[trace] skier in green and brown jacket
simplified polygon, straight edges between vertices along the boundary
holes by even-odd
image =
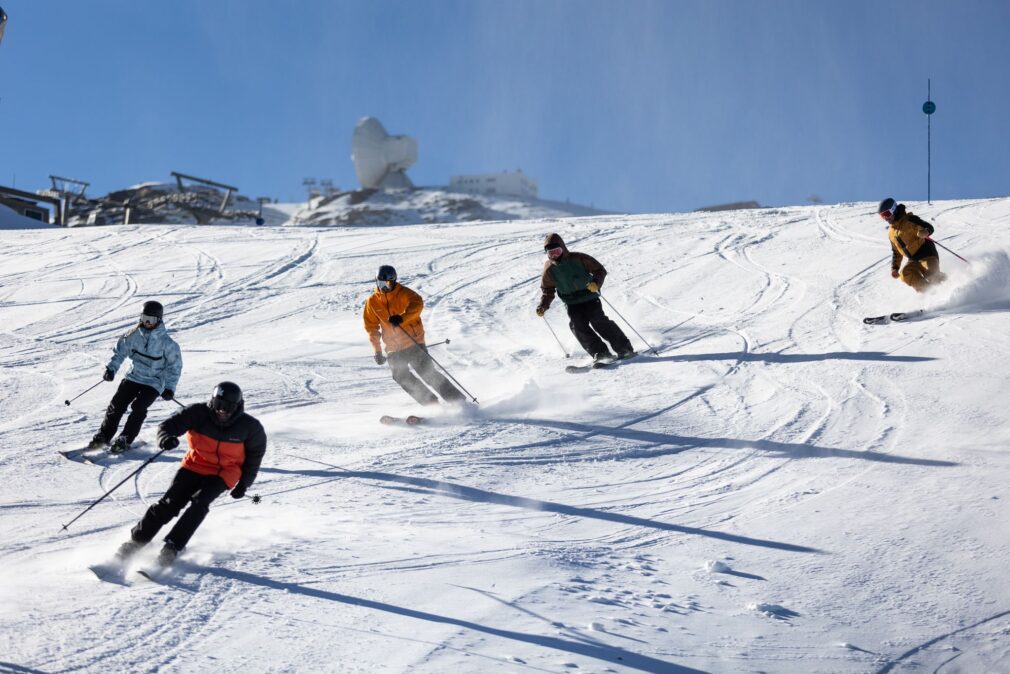
[[[562,238],[555,232],[545,238],[544,249],[549,258],[545,264],[541,280],[542,298],[536,310],[537,316],[543,316],[557,294],[564,301],[570,319],[569,326],[583,348],[597,361],[615,358],[604,340],[615,350],[617,358],[624,359],[635,355],[632,345],[618,325],[604,314],[600,297],[600,290],[607,273],[602,264],[587,254],[569,251]]]

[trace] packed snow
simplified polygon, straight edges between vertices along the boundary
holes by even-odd
[[[0,485],[0,671],[21,672],[944,672],[1010,672],[1010,449],[1010,199],[908,204],[936,227],[935,239],[968,260],[940,251],[947,282],[922,296],[890,277],[886,226],[868,203],[726,212],[367,227],[237,227],[154,225],[0,230]],[[129,587],[100,582],[86,567],[108,559],[139,517],[166,489],[183,453],[175,449],[126,479],[156,452],[155,426],[180,407],[157,400],[134,451],[90,465],[66,461],[57,451],[82,446],[96,430],[116,384],[104,384],[64,405],[99,381],[117,336],[133,325],[145,300],[160,300],[185,361],[177,396],[182,403],[205,401],[219,380],[236,380],[270,439],[255,493],[262,503],[221,497],[167,579],[152,583],[131,572]],[[403,282],[426,297],[424,319],[432,354],[480,404],[471,410],[435,412],[435,423],[416,428],[379,425],[382,414],[425,414],[373,359],[360,314],[380,264],[394,264]],[[588,360],[575,343],[559,301],[545,314],[563,345],[536,314],[544,235],[553,231],[608,266],[604,305],[644,355],[615,368],[567,375],[565,365]],[[922,308],[927,311],[907,322],[868,327],[861,318]],[[63,526],[123,479],[123,485],[64,531]],[[160,546],[150,545],[137,562],[150,562]]]

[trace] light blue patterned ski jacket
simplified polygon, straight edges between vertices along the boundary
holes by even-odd
[[[181,351],[178,345],[169,335],[162,321],[152,330],[147,330],[140,326],[134,327],[117,341],[113,356],[106,367],[115,373],[126,358],[132,358],[132,365],[125,378],[134,382],[150,386],[161,393],[167,388],[175,391],[182,371],[182,362]]]

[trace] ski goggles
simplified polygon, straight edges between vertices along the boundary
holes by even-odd
[[[881,218],[889,222],[892,220],[896,211],[896,207],[892,207],[891,209],[885,210],[880,212],[879,214]]]
[[[230,401],[220,397],[212,398],[210,406],[213,411],[218,412],[222,412],[230,415],[234,413],[238,408],[239,403]]]
[[[161,320],[157,317],[143,314],[140,317],[140,322],[146,324],[150,324],[155,325]]]
[[[549,248],[545,247],[545,251],[550,259],[556,259],[560,257],[563,253],[563,249],[560,245],[555,247],[551,247]]]

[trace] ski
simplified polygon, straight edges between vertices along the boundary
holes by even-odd
[[[583,365],[574,365],[566,366],[565,370],[569,373],[584,373],[594,369],[610,369],[625,363],[636,358],[639,354],[634,355],[621,359],[622,358],[607,359],[596,361]]]
[[[150,565],[141,567],[137,569],[137,573],[144,578],[150,581],[157,582],[161,582],[165,577],[171,567],[169,566],[163,566],[156,563]]]
[[[125,586],[130,586],[126,579],[126,567],[124,563],[114,559],[107,562],[87,566],[100,581]]]
[[[98,460],[106,458],[114,458],[122,456],[133,450],[146,445],[145,441],[139,440],[134,442],[126,452],[115,453],[110,451],[108,447],[102,447],[94,448],[86,447],[59,451],[60,455],[69,460],[80,463],[86,463],[94,465],[102,465]]]
[[[916,310],[911,312],[896,312],[889,315],[890,320],[896,322],[900,322],[909,320],[922,315],[925,310]]]
[[[863,319],[864,324],[871,325],[883,325],[892,322],[900,322],[912,319],[923,314],[925,310],[917,310],[909,312],[892,312],[894,313],[879,316],[867,317]]]
[[[380,417],[380,423],[387,425],[397,425],[416,426],[424,424],[427,420],[425,418],[414,415],[410,415],[406,417],[396,417],[388,415],[384,415]]]

